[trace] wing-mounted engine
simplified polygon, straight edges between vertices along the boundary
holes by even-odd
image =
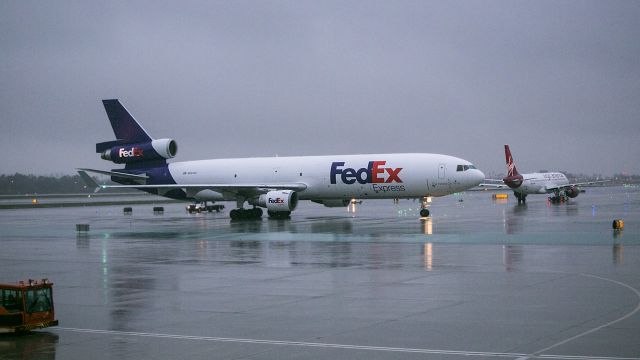
[[[275,212],[291,212],[297,207],[298,201],[298,196],[296,192],[291,190],[274,190],[261,195],[255,200],[250,202],[251,204],[262,207],[267,208],[268,211]]]
[[[158,139],[140,143],[125,143],[121,141],[113,141],[96,144],[96,152],[101,153],[101,158],[119,164],[125,163],[126,164],[144,161],[163,160],[173,158],[177,153],[177,143],[172,139]]]
[[[503,177],[503,182],[509,187],[513,189],[515,189],[521,186],[524,180],[522,175],[518,174],[516,175],[508,176],[504,178]]]
[[[566,197],[567,196],[570,198],[574,198],[578,196],[580,192],[579,188],[575,186],[572,186],[565,190]]]

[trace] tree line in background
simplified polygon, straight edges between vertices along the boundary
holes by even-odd
[[[84,182],[79,175],[45,176],[28,175],[17,173],[13,175],[0,175],[0,195],[39,194],[63,194],[92,193],[94,189],[86,186]],[[640,184],[640,175],[615,174],[611,179],[609,185],[630,184]],[[101,184],[113,182],[104,178],[100,178],[92,177],[96,182]]]
[[[17,173],[13,175],[0,175],[0,195],[7,195],[30,194],[59,194],[92,193],[94,189],[87,187],[79,175],[45,176],[28,175]],[[95,182],[101,183],[105,180],[100,180],[94,177]]]

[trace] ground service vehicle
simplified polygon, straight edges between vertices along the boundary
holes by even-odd
[[[53,283],[45,279],[39,281],[30,279],[27,281],[20,281],[16,284],[0,284],[0,333],[26,332],[34,329],[54,326],[58,325],[58,320],[55,320],[55,316],[52,289]]]
[[[201,202],[190,204],[189,203],[186,207],[187,212],[190,213],[210,212],[214,211],[219,212],[223,209],[224,209],[224,205],[218,204],[209,205],[208,202],[204,201],[205,202]]]

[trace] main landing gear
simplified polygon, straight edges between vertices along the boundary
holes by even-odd
[[[254,207],[250,209],[246,209],[243,207],[245,200],[244,198],[238,198],[236,201],[237,208],[230,211],[229,215],[232,220],[254,220],[261,219],[263,214],[263,209],[254,205]],[[268,210],[267,212],[270,219],[289,219],[292,211],[276,211]]]
[[[231,210],[229,214],[232,220],[254,220],[261,219],[263,214],[263,210],[258,207],[250,209],[240,208]],[[282,212],[266,211],[270,219],[290,219],[291,211],[280,211]]]
[[[514,192],[515,197],[517,198],[518,204],[526,204],[526,194],[522,194],[517,192]]]
[[[273,212],[275,211],[267,211],[268,215],[270,219],[289,219],[291,214],[291,212],[289,211]]]
[[[554,192],[554,195],[549,197],[548,199],[550,203],[554,204],[558,204],[563,203],[566,201],[567,201],[567,197],[564,192]]]
[[[240,220],[259,219],[262,217],[263,211],[261,208],[255,207],[257,208],[248,209],[240,208],[231,210],[229,214],[232,220]]]

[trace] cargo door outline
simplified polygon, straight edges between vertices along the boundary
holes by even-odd
[[[438,167],[438,182],[437,180],[438,185],[442,186],[443,184],[450,192],[451,186],[451,182],[449,181],[451,180],[446,177],[446,164],[444,163],[440,163]]]

